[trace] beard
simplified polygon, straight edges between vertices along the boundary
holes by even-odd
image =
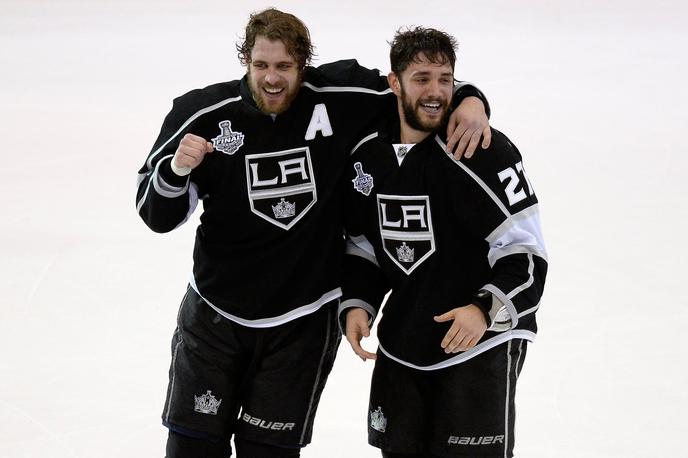
[[[423,132],[430,132],[434,131],[443,125],[447,120],[449,115],[448,104],[448,100],[436,99],[418,99],[415,103],[408,98],[402,86],[401,89],[401,99],[404,118],[408,125],[415,130]],[[421,103],[430,103],[435,102],[440,104],[439,111],[443,114],[434,120],[423,120],[421,116]]]
[[[287,82],[282,85],[273,87],[268,85],[263,82],[256,83],[249,72],[248,79],[250,92],[258,108],[265,114],[280,114],[287,110],[297,95],[300,87],[301,79],[301,74],[292,89]],[[281,100],[271,100],[262,88],[267,87],[274,89],[283,89]]]

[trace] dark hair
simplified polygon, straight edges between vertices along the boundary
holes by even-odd
[[[251,14],[245,30],[245,35],[242,42],[236,44],[239,60],[242,65],[249,65],[251,58],[251,52],[258,36],[262,36],[270,40],[279,40],[283,42],[287,51],[297,62],[301,68],[309,64],[314,53],[314,48],[311,41],[308,29],[304,23],[294,15],[272,8]]]
[[[456,51],[458,44],[454,37],[444,32],[430,28],[417,27],[413,28],[398,29],[391,43],[390,58],[391,70],[398,75],[402,72],[413,62],[417,62],[421,53],[432,63],[443,65],[449,61],[453,71],[456,59]]]

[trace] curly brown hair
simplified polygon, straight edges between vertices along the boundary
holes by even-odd
[[[287,51],[297,62],[301,68],[309,64],[314,54],[314,50],[308,29],[304,23],[294,15],[273,8],[269,8],[259,12],[252,13],[247,24],[243,41],[236,44],[239,60],[245,67],[251,62],[251,52],[258,36],[262,36],[272,41],[279,40],[284,43]]]

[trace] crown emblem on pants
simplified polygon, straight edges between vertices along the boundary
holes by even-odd
[[[218,409],[222,401],[222,399],[218,400],[211,394],[211,390],[208,390],[205,395],[198,396],[194,396],[195,406],[194,410],[197,412],[206,414],[217,415]]]

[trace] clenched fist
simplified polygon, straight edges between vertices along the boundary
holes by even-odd
[[[200,164],[206,154],[211,153],[214,149],[213,144],[209,142],[202,137],[187,133],[182,139],[176,151],[172,161],[172,170],[178,175],[185,175]]]

